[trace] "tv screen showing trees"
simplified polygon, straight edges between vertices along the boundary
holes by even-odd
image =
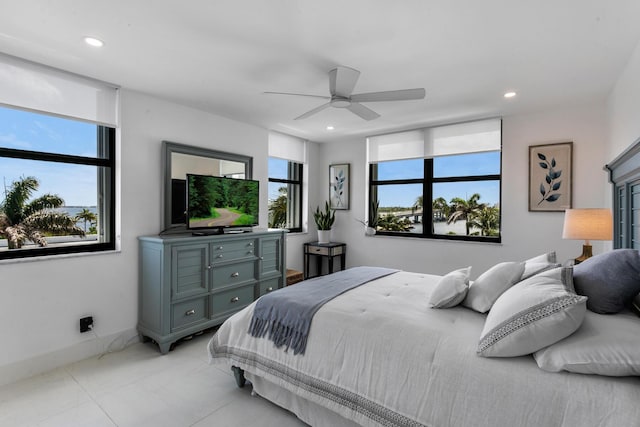
[[[258,225],[259,219],[259,181],[191,174],[187,174],[187,201],[188,229],[222,228],[227,227],[246,227]]]

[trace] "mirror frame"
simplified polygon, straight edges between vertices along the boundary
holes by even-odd
[[[162,164],[164,164],[164,175],[163,179],[164,189],[163,194],[164,218],[164,230],[177,228],[186,229],[186,223],[171,223],[171,217],[172,195],[171,183],[172,177],[172,154],[174,153],[190,155],[244,163],[245,167],[245,179],[252,179],[253,165],[253,157],[193,146],[167,141],[162,141]]]

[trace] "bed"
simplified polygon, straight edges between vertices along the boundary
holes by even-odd
[[[561,268],[551,262],[549,253],[518,264],[523,268],[505,275],[510,283],[500,291],[487,315],[462,304],[473,296],[470,292],[489,270],[469,285],[469,269],[461,269],[444,276],[399,271],[358,286],[326,302],[314,315],[303,355],[277,346],[266,337],[254,338],[248,331],[257,302],[226,320],[207,345],[211,363],[224,363],[234,369],[239,386],[249,379],[255,393],[294,413],[305,423],[315,426],[512,426],[580,426],[640,426],[640,341],[633,341],[640,331],[640,319],[625,308],[610,317],[585,309],[581,316],[572,311],[568,315],[577,326],[562,339],[553,338],[561,346],[584,331],[588,338],[618,339],[597,329],[589,329],[601,318],[620,320],[631,339],[619,348],[609,342],[595,344],[597,354],[599,346],[635,353],[624,357],[625,367],[604,365],[600,359],[589,366],[564,360],[557,367],[559,356],[548,354],[553,345],[519,356],[499,354],[478,355],[480,336],[493,337],[500,328],[486,329],[494,311],[499,315],[502,299],[524,283],[532,282],[539,289],[541,278],[554,276],[557,283]],[[440,298],[440,308],[433,308],[433,297],[444,290],[456,298]],[[546,334],[563,329],[551,324],[536,324]],[[520,335],[515,346],[529,345],[538,339]],[[527,273],[544,258],[550,261],[545,269]],[[584,304],[587,297],[574,298],[574,308]],[[460,283],[466,284],[466,291],[455,290]],[[548,365],[542,370],[536,359]],[[497,342],[507,341],[503,332]],[[569,343],[571,349],[584,345]],[[498,282],[494,273],[489,282]]]

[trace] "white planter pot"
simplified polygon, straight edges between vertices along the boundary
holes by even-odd
[[[365,235],[370,236],[372,236],[376,234],[376,229],[372,227],[366,227],[365,230]]]
[[[318,243],[330,243],[330,238],[331,230],[318,230]]]

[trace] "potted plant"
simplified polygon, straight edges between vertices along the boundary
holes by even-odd
[[[376,234],[377,228],[379,224],[379,217],[378,213],[379,205],[379,201],[376,200],[375,202],[371,201],[370,205],[369,214],[369,219],[364,221],[357,220],[365,226],[365,234],[369,236]]]
[[[319,205],[316,209],[313,215],[318,231],[318,243],[330,243],[330,234],[331,228],[335,221],[335,211],[329,208],[329,202],[325,202],[325,207],[324,211],[321,211]]]

